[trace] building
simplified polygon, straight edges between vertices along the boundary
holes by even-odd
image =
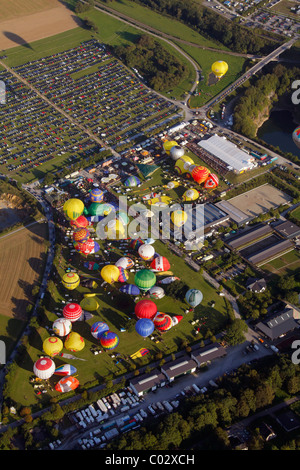
[[[273,226],[274,230],[278,233],[283,237],[289,239],[296,238],[300,236],[300,227],[293,223],[287,220],[287,221],[281,223]]]
[[[192,351],[191,356],[192,360],[193,358],[197,364],[198,367],[209,362],[218,358],[223,357],[227,354],[226,349],[218,343],[214,343],[209,345]]]
[[[292,306],[286,305],[286,306],[281,313],[277,314],[272,319],[260,322],[256,324],[256,328],[268,338],[273,341],[278,338],[299,327],[298,321],[296,321],[299,317],[299,311]]]
[[[271,227],[268,225],[260,224],[248,230],[243,231],[242,233],[231,237],[225,242],[233,249],[239,250],[248,245],[253,243],[257,240],[267,236],[273,232]]]
[[[266,282],[264,278],[260,279],[252,278],[248,278],[246,282],[246,288],[252,292],[257,293],[259,293],[264,292],[267,286]]]
[[[220,210],[226,213],[231,220],[239,226],[244,224],[248,224],[250,220],[254,217],[251,217],[246,214],[241,210],[236,207],[227,200],[225,200],[215,203],[215,204]]]
[[[255,167],[255,158],[237,147],[236,145],[229,141],[225,137],[221,137],[216,134],[206,140],[202,140],[198,142],[198,146],[205,150],[211,154],[224,162],[227,166],[228,171],[233,171],[236,173],[242,173]]]
[[[185,356],[178,359],[174,361],[164,364],[161,368],[161,370],[170,382],[179,377],[186,374],[195,372],[197,368],[197,363],[192,359],[189,356],[185,355]]]
[[[248,256],[247,259],[249,262],[255,265],[260,266],[267,263],[267,262],[277,258],[282,255],[294,249],[293,244],[288,240],[283,240],[261,251],[255,253],[251,256]]]
[[[164,386],[166,383],[166,376],[157,369],[155,369],[149,374],[147,374],[130,379],[130,387],[136,395],[141,396],[151,391],[153,391],[160,387]]]
[[[299,417],[291,410],[289,409],[286,411],[284,411],[279,414],[276,415],[276,421],[283,427],[286,432],[289,432],[299,428],[300,426],[300,421]]]

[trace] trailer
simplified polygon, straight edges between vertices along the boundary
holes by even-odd
[[[192,386],[193,390],[197,393],[200,393],[200,389],[196,384],[192,384]]]
[[[104,433],[105,436],[107,440],[109,440],[119,435],[119,432],[117,428],[113,428],[109,430]]]
[[[171,405],[168,401],[163,401],[163,405],[166,409],[168,412],[172,412],[173,411],[173,407]]]

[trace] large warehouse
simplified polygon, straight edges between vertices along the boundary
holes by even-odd
[[[249,155],[245,152],[239,149],[236,145],[229,141],[225,137],[221,137],[216,134],[206,140],[202,140],[198,142],[199,146],[214,156],[221,160],[227,164],[228,171],[233,171],[236,173],[241,173],[247,170],[254,168],[254,164],[255,158]]]

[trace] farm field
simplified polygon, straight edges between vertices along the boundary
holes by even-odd
[[[300,207],[299,207],[295,209],[290,213],[290,214],[299,221],[300,221]]]
[[[282,255],[278,258],[265,264],[260,266],[261,269],[277,276],[281,277],[285,276],[289,274],[293,275],[297,271],[299,271],[300,261],[300,254],[296,249]]]
[[[1,0],[0,4],[1,18],[0,22],[1,28],[0,38],[2,51],[19,45],[32,48],[29,44],[34,41],[47,37],[75,28],[78,21],[71,12],[63,3],[56,0],[50,1],[33,0],[6,2]]]

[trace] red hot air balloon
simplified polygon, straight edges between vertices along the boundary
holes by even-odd
[[[72,322],[78,321],[82,314],[82,308],[79,304],[75,303],[67,303],[63,310],[63,315],[64,317]]]
[[[153,301],[146,299],[138,302],[135,307],[135,315],[139,318],[147,318],[151,319],[155,316],[157,312],[157,307],[156,305]]]
[[[192,177],[194,180],[195,181],[200,184],[204,182],[208,177],[209,175],[209,171],[206,167],[202,166],[197,166],[193,168],[192,173]]]
[[[173,325],[172,317],[164,313],[158,312],[156,316],[154,317],[153,322],[156,328],[161,332],[168,331]]]
[[[84,215],[82,215],[77,218],[78,219],[72,220],[70,222],[71,226],[79,228],[85,228],[90,224]]]
[[[156,271],[161,272],[168,271],[170,268],[170,264],[166,257],[160,256],[158,256],[151,262],[150,267],[153,271]]]
[[[212,189],[216,188],[219,184],[219,180],[217,176],[218,175],[213,174],[209,174],[209,175],[205,182],[204,183],[204,188],[207,189]]]

